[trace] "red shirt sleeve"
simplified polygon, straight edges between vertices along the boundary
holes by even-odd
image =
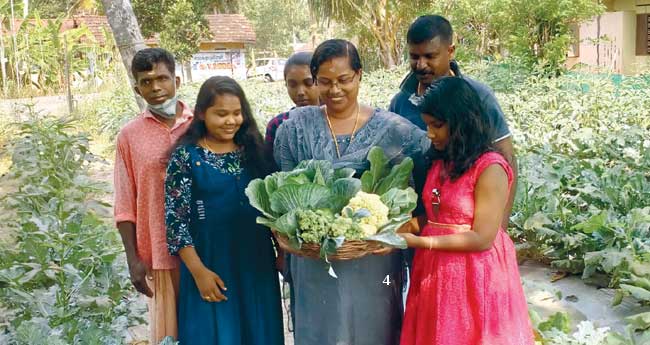
[[[114,171],[114,215],[115,223],[124,222],[131,222],[136,223],[136,204],[137,192],[135,180],[135,173],[131,155],[127,136],[122,132],[117,136],[116,153]]]

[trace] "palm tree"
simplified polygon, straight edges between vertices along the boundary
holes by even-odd
[[[426,1],[418,0],[308,0],[309,6],[321,20],[331,19],[345,25],[360,36],[366,36],[364,42],[373,42],[380,54],[383,66],[388,68],[392,67],[400,62],[404,46],[406,29],[417,13],[426,5]]]

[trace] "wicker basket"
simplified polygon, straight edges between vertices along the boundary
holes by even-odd
[[[374,251],[387,248],[379,242],[373,241],[362,241],[346,241],[339,247],[335,253],[327,256],[327,260],[350,260],[360,258],[369,254]],[[273,234],[281,248],[288,252],[299,256],[317,259],[321,259],[320,254],[321,245],[312,243],[303,243],[300,250],[296,250],[291,246],[288,238],[283,234],[273,230]]]

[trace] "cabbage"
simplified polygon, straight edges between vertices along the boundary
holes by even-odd
[[[274,229],[289,238],[292,247],[299,249],[303,242],[319,242],[323,259],[334,253],[346,240],[374,240],[393,247],[406,248],[406,243],[396,232],[398,228],[409,220],[417,202],[417,195],[413,189],[408,186],[414,162],[409,158],[405,158],[401,163],[390,167],[390,162],[380,147],[374,147],[369,150],[368,159],[371,167],[359,179],[354,177],[355,170],[348,168],[334,169],[330,161],[308,160],[300,163],[291,171],[274,173],[264,178],[251,181],[245,192],[252,206],[259,210],[262,215],[256,219],[258,223]],[[371,198],[380,208],[367,207],[354,209],[348,206],[356,195],[365,195]],[[373,230],[364,229],[370,218],[374,209],[382,209],[380,220],[372,222]]]

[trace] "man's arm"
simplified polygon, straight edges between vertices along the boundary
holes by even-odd
[[[508,137],[495,143],[495,147],[499,150],[506,159],[510,165],[512,169],[513,173],[513,181],[511,189],[509,193],[508,200],[505,208],[505,212],[502,219],[502,226],[504,230],[507,230],[511,213],[513,206],[516,193],[517,184],[518,178],[518,172],[517,163],[512,140],[512,137]]]
[[[115,194],[114,209],[116,225],[120,233],[125,250],[131,281],[137,291],[150,297],[154,294],[148,286],[146,279],[150,274],[149,269],[143,261],[137,256],[136,215],[136,189],[133,169],[130,158],[127,141],[122,132],[117,137],[116,154],[114,172],[114,186]]]
[[[501,224],[504,230],[507,230],[516,192],[518,173],[517,165],[512,138],[512,134],[506,122],[504,114],[492,90],[484,84],[475,83],[476,87],[480,88],[483,98],[483,104],[494,127],[495,131],[494,146],[506,159],[511,167],[513,172],[513,183],[508,197],[508,201],[505,208],[505,212],[502,218]]]
[[[117,227],[121,236],[125,250],[131,281],[137,291],[149,297],[153,297],[153,293],[147,283],[146,279],[152,277],[148,268],[137,255],[136,244],[137,243],[136,236],[136,226],[134,223],[126,221],[117,223]]]

